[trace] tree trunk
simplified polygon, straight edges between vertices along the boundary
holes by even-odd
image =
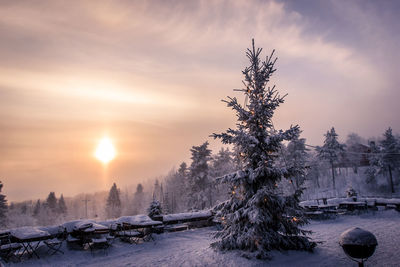
[[[296,187],[293,181],[293,179],[290,179],[290,183],[291,183],[294,190],[296,190]],[[297,182],[297,181],[296,180],[296,182]]]
[[[390,181],[391,191],[393,193],[395,193],[394,188],[392,174],[391,165],[388,166],[389,172]]]
[[[335,175],[333,161],[331,164],[332,169],[331,167],[332,174],[333,188],[334,189],[336,189],[335,182]]]
[[[209,194],[210,208],[212,207],[212,188],[210,184],[209,190]]]

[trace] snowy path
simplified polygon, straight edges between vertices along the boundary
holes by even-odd
[[[339,235],[348,228],[355,226],[361,227],[374,233],[378,241],[378,246],[374,255],[367,261],[366,266],[400,266],[400,254],[398,250],[400,243],[400,213],[393,211],[382,211],[377,213],[358,216],[344,216],[335,220],[323,221],[315,221],[306,227],[314,232],[313,236],[314,240],[324,242],[312,253],[291,251],[286,253],[273,252],[273,260],[268,262],[256,260],[248,260],[239,256],[238,252],[220,253],[214,252],[209,246],[211,240],[210,235],[214,228],[206,228],[174,233],[167,233],[160,235],[154,235],[157,240],[137,245],[132,245],[116,241],[106,256],[99,250],[93,257],[89,251],[70,251],[64,248],[65,255],[44,256],[42,260],[30,259],[15,265],[19,266],[227,266],[231,267],[238,266],[316,266],[320,267],[353,266],[358,266],[346,257],[338,243]]]

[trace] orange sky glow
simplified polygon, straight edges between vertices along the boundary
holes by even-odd
[[[240,94],[231,90],[241,87],[242,71],[246,64],[245,49],[250,46],[253,36],[257,46],[264,48],[264,56],[274,49],[278,57],[277,70],[272,82],[282,94],[288,93],[286,101],[276,113],[275,127],[284,130],[292,124],[299,124],[308,143],[318,145],[322,143],[324,133],[333,125],[344,139],[347,134],[355,132],[366,138],[381,135],[388,126],[392,126],[397,133],[400,129],[397,85],[398,55],[389,55],[399,41],[371,7],[360,7],[354,2],[345,7],[334,5],[338,14],[343,14],[352,26],[345,30],[360,34],[360,42],[331,34],[335,32],[335,24],[315,29],[309,15],[285,1],[173,1],[171,5],[161,1],[82,1],[71,3],[67,1],[2,1],[0,6],[0,178],[9,201],[43,198],[51,191],[69,196],[84,192],[107,190],[115,182],[122,188],[165,174],[183,161],[189,162],[191,146],[209,141],[214,152],[222,145],[208,137],[214,132],[220,132],[235,125],[235,115],[220,101],[229,95],[241,98]],[[93,154],[100,140],[104,135],[110,138],[117,152],[116,157],[107,164],[107,173],[104,179],[104,166]],[[359,31],[357,22],[365,26]]]

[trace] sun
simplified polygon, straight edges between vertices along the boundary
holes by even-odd
[[[95,157],[99,160],[105,164],[109,163],[109,162],[115,158],[116,154],[115,148],[114,147],[111,141],[108,137],[103,137],[100,141],[96,149],[95,153]]]

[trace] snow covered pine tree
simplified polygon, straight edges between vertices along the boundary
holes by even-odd
[[[293,170],[299,171],[291,178],[291,183],[293,183],[292,179],[294,179],[294,184],[296,189],[299,189],[304,182],[306,173],[306,171],[304,167],[309,158],[308,151],[306,147],[304,138],[300,138],[297,136],[291,140],[288,144],[285,151],[284,160],[285,166]]]
[[[323,136],[325,136],[324,145],[321,147],[318,146],[316,149],[317,150],[318,156],[321,160],[328,160],[331,166],[332,178],[332,183],[334,191],[336,189],[335,178],[335,164],[336,164],[340,161],[341,157],[345,151],[345,145],[338,142],[338,135],[335,131],[334,127],[332,127],[330,131],[326,131],[328,132]]]
[[[224,144],[233,144],[239,149],[243,164],[243,168],[237,172],[221,177],[219,182],[228,182],[231,186],[230,199],[215,207],[222,220],[223,228],[215,234],[216,241],[211,246],[223,250],[241,249],[245,257],[269,258],[268,250],[303,250],[312,251],[316,244],[305,235],[311,233],[298,227],[308,223],[299,204],[300,189],[293,194],[285,196],[280,194],[277,189],[277,183],[284,177],[289,177],[300,171],[294,169],[277,167],[276,160],[282,141],[289,141],[298,136],[300,131],[298,125],[285,131],[274,129],[272,122],[274,111],[285,100],[277,92],[274,87],[267,87],[270,77],[275,70],[274,65],[277,60],[273,58],[273,53],[264,61],[260,61],[261,48],[256,49],[252,40],[252,49],[248,49],[246,54],[250,61],[250,66],[243,71],[245,89],[241,90],[248,99],[248,104],[241,106],[236,98],[229,97],[224,102],[236,112],[238,119],[237,128],[228,130],[221,134],[213,134],[213,138],[220,138]]]
[[[211,150],[207,148],[210,143],[206,142],[199,146],[193,146],[190,150],[192,155],[191,157],[192,161],[191,165],[189,169],[188,182],[188,204],[190,209],[200,210],[204,209],[208,206],[212,206],[212,196],[210,193],[211,188],[211,184],[209,178],[209,168],[208,163],[211,159]]]

